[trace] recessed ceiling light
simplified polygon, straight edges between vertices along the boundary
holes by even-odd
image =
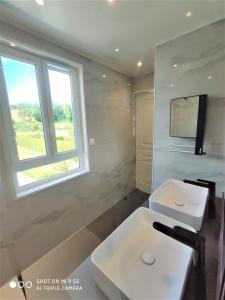
[[[173,67],[177,67],[179,65],[175,63],[174,65],[173,63]]]
[[[142,65],[142,61],[139,61],[137,64],[138,67],[141,67]]]
[[[116,0],[106,0],[109,2],[114,2]]]
[[[8,44],[12,47],[15,47],[16,45],[16,44],[11,42],[11,43]]]
[[[169,88],[170,86],[171,88],[175,86],[174,84],[169,84]]]
[[[212,78],[211,74],[209,77],[208,75],[208,79],[212,79]]]
[[[119,48],[115,48],[115,50],[114,48],[115,52],[119,52]]]
[[[38,5],[44,5],[44,0],[35,0]]]
[[[101,76],[104,78],[106,78],[106,75],[104,74]]]
[[[184,15],[187,17],[191,17],[192,16],[192,12],[190,11],[189,11]]]

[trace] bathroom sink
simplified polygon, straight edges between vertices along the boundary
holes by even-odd
[[[91,256],[93,277],[96,283],[105,294],[111,299],[117,300],[122,299],[161,299],[181,299],[185,283],[192,257],[192,249],[181,243],[154,229],[152,225],[155,221],[160,222],[170,227],[178,225],[190,230],[194,231],[191,227],[180,222],[146,208],[139,208],[131,215],[105,240],[95,249]]]
[[[191,226],[197,231],[199,231],[201,227],[204,215],[208,194],[208,189],[190,184],[177,180],[169,179],[164,182],[149,198],[149,207],[155,211],[166,215],[169,217],[174,218],[182,222]]]

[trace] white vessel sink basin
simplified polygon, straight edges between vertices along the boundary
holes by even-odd
[[[189,247],[173,239],[154,229],[152,225],[155,220],[171,227],[178,225],[193,231],[191,227],[146,208],[139,208],[130,216],[101,244],[94,251],[91,256],[93,276],[95,281],[100,288],[109,298],[114,300],[125,299],[131,299],[142,300],[140,299],[157,300],[168,299],[172,300],[181,299],[185,283],[192,257],[192,249]]]
[[[199,231],[201,227],[204,215],[208,194],[208,189],[190,184],[177,180],[169,179],[164,182],[149,198],[149,207],[155,211],[156,211],[178,220],[193,227],[197,231]]]

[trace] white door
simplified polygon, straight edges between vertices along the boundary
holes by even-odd
[[[136,95],[136,156],[136,187],[141,190],[147,193],[151,193],[152,175],[152,166],[153,144],[153,108],[154,98],[153,93],[147,92]]]

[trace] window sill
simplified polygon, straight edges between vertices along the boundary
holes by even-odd
[[[60,178],[54,179],[46,183],[41,184],[37,186],[33,187],[23,191],[17,192],[17,199],[20,199],[25,198],[31,195],[42,191],[46,189],[48,189],[64,182],[66,182],[72,179],[89,173],[91,171],[88,169],[84,170],[82,170],[82,171],[67,175],[64,176]]]

